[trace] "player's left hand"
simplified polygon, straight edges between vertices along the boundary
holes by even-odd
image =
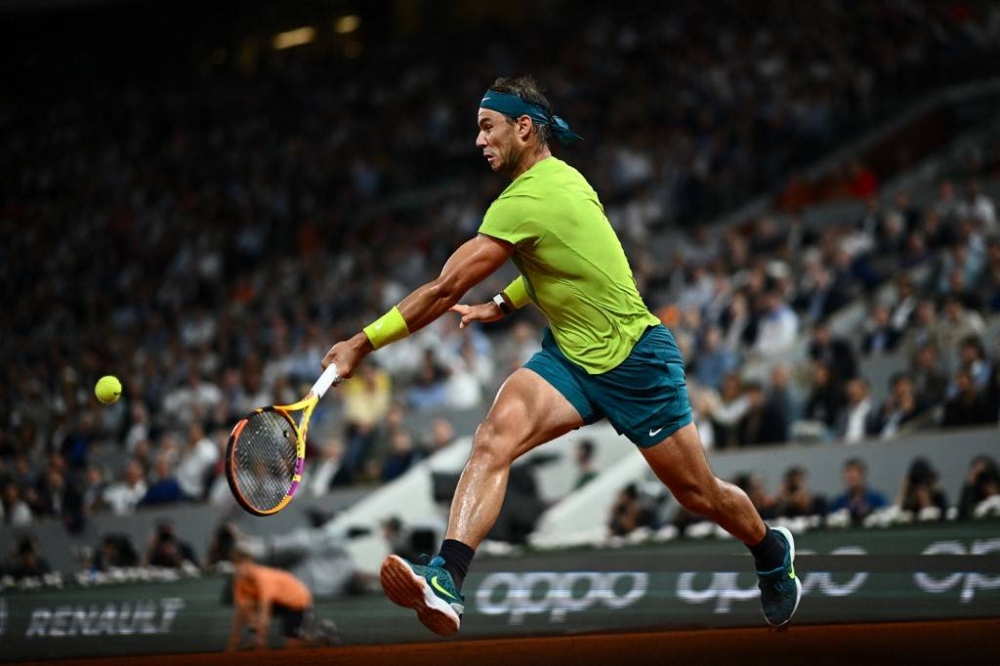
[[[500,310],[493,301],[486,303],[471,306],[462,304],[457,304],[451,307],[450,311],[461,315],[460,328],[464,328],[473,322],[490,323],[501,319],[505,316]]]

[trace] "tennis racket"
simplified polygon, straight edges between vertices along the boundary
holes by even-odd
[[[318,402],[331,386],[341,381],[334,364],[330,364],[321,375],[304,398],[293,404],[258,408],[242,419],[234,426],[228,441],[225,463],[226,477],[233,495],[242,508],[255,516],[266,516],[279,512],[291,501],[301,481],[303,470],[309,421]],[[297,425],[292,414],[301,412]]]

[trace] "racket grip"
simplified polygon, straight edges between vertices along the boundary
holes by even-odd
[[[324,371],[312,387],[311,392],[319,398],[322,398],[323,396],[332,385],[340,383],[341,379],[338,374],[335,364],[331,363]]]

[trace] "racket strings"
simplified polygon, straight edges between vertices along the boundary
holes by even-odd
[[[281,414],[271,411],[252,413],[236,441],[233,452],[235,481],[244,499],[260,511],[267,511],[274,508],[283,500],[290,488],[297,460],[297,434],[291,422]]]

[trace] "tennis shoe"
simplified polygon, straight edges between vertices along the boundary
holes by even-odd
[[[388,598],[397,605],[415,610],[421,623],[437,635],[448,637],[458,632],[464,608],[464,596],[460,594],[450,573],[443,567],[444,559],[435,557],[425,564],[413,564],[395,555],[390,555],[383,561],[380,577],[382,586]]]
[[[758,586],[761,591],[761,601],[763,612],[768,623],[775,627],[784,625],[790,620],[796,611],[800,601],[802,592],[801,582],[796,575],[794,566],[795,554],[795,546],[792,534],[785,527],[778,527],[773,529],[777,537],[784,542],[786,549],[783,564],[772,571],[757,572],[759,580]]]

